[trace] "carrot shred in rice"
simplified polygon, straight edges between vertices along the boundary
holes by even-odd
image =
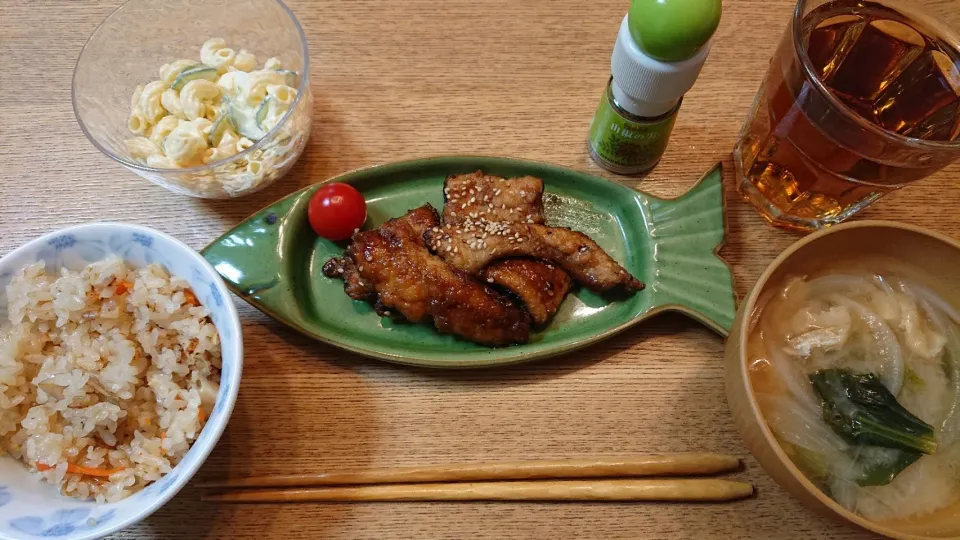
[[[133,285],[126,281],[120,281],[115,288],[115,293],[118,295],[122,295],[129,291],[133,289]]]
[[[183,293],[184,293],[186,303],[187,303],[193,306],[200,306],[200,303],[195,294],[189,289],[184,289]]]
[[[126,467],[120,467],[111,469],[103,468],[94,468],[81,466],[73,464],[68,464],[67,469],[68,473],[97,477],[107,477],[118,472],[123,471]],[[34,463],[38,470],[42,472],[53,469],[56,467],[39,462]]]

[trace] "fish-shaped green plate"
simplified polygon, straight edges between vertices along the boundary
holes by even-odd
[[[719,163],[680,198],[668,200],[656,198],[589,174],[549,164],[503,158],[457,156],[414,160],[361,169],[329,180],[352,184],[364,194],[368,205],[367,229],[428,202],[441,210],[444,177],[479,170],[504,177],[535,176],[545,181],[544,205],[547,224],[583,231],[648,286],[645,290],[627,298],[609,299],[582,288],[574,289],[547,328],[533,334],[530,343],[502,348],[487,348],[439,333],[429,324],[399,323],[377,315],[371,305],[345,296],[342,281],[322,275],[323,262],[343,253],[345,245],[316,237],[307,221],[307,202],[320,184],[302,189],[258,212],[205,248],[202,252],[235,293],[265,313],[307,335],[349,351],[394,362],[441,368],[470,368],[516,363],[565,353],[597,342],[660,312],[670,310],[683,312],[725,336],[734,318],[735,298],[730,268],[715,254],[724,241],[724,206]]]

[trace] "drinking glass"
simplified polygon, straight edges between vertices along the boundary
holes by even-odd
[[[734,151],[739,193],[775,225],[800,230],[812,230],[841,222],[888,193],[923,178],[960,157],[960,45],[960,10],[953,0],[914,1],[800,0],[787,30],[770,63]]]

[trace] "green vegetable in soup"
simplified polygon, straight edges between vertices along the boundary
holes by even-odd
[[[855,481],[860,486],[876,486],[888,484],[907,467],[922,457],[923,453],[916,451],[911,451],[873,446],[863,446],[852,449],[855,453],[856,475]]]
[[[782,444],[789,449],[788,453],[793,461],[797,466],[810,480],[819,485],[825,484],[828,480],[830,475],[830,466],[829,459],[825,455],[809,449],[799,446]]]
[[[838,435],[852,445],[867,445],[921,452],[929,454],[936,451],[937,445],[934,435],[934,428],[921,420],[902,407],[874,374],[856,374],[840,369],[829,369],[816,372],[809,378],[822,401],[823,419]]]
[[[888,484],[900,473],[922,456],[922,452],[908,451],[872,446],[853,446],[841,461],[836,461],[838,456],[830,456],[799,446],[784,444],[785,449],[792,460],[808,479],[825,492],[829,492],[831,477],[838,475],[843,479],[861,486],[876,486]]]
[[[904,390],[908,389],[917,392],[922,391],[925,386],[925,381],[913,370],[906,366],[904,373],[904,379],[903,388]]]
[[[821,401],[822,415],[824,420],[840,437],[853,446],[850,456],[856,465],[853,479],[860,485],[885,485],[924,454],[936,452],[937,446],[933,427],[916,417],[899,404],[896,399],[874,374],[855,374],[843,369],[829,369],[816,372],[809,377]]]

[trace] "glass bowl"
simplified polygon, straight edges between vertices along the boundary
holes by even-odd
[[[81,129],[93,144],[105,154],[140,176],[172,191],[200,198],[225,199],[250,194],[266,187],[288,172],[305,147],[311,127],[312,96],[310,91],[308,45],[302,27],[290,9],[279,0],[129,0],[104,20],[94,32],[82,50],[74,71],[72,90],[73,108]],[[132,157],[125,142],[135,136],[128,128],[132,97],[137,87],[159,79],[158,71],[161,66],[181,58],[200,60],[200,46],[210,38],[222,38],[233,50],[245,49],[257,56],[257,69],[261,68],[267,58],[276,57],[285,69],[298,72],[297,94],[280,121],[252,146],[234,155],[200,166],[173,169],[150,167]]]

